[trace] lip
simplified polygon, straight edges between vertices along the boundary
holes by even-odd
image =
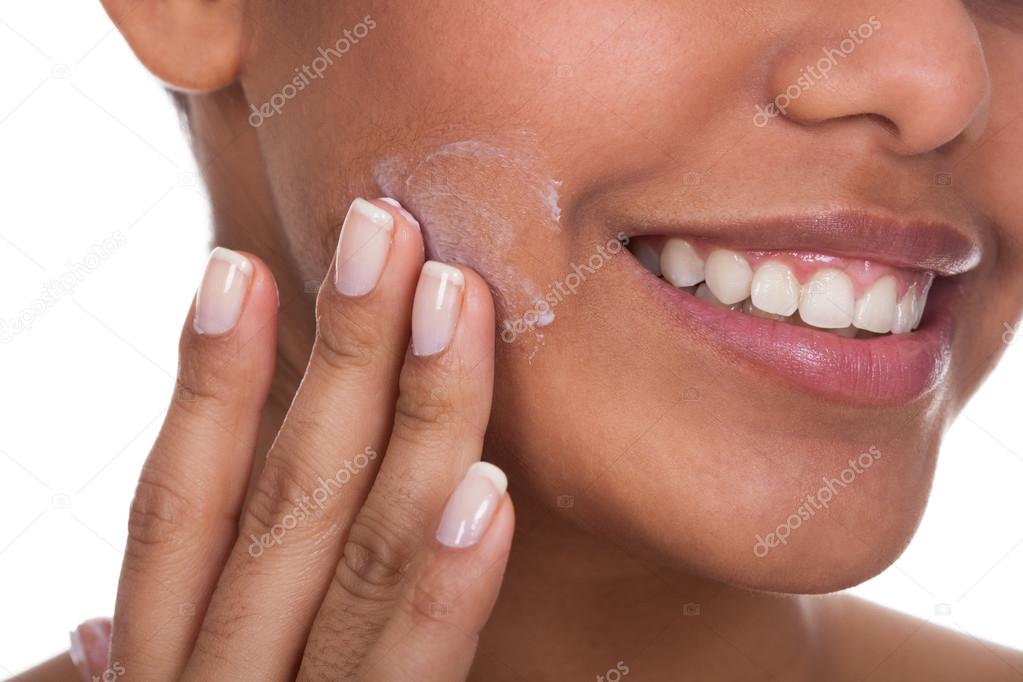
[[[845,213],[809,218],[798,218],[728,227],[718,234],[713,226],[686,230],[647,226],[643,234],[699,236],[714,240],[717,245],[746,250],[803,250],[873,260],[899,267],[932,271],[944,276],[936,280],[920,325],[913,333],[854,340],[818,330],[748,315],[710,304],[654,276],[630,254],[629,265],[670,320],[694,332],[702,343],[740,364],[827,399],[859,405],[889,405],[909,403],[932,392],[948,374],[955,328],[951,305],[961,284],[947,277],[970,271],[981,259],[980,245],[963,233],[940,223],[910,222],[898,223],[864,214]],[[629,237],[641,236],[634,229]]]
[[[618,229],[632,237],[648,235],[685,236],[710,240],[720,247],[751,251],[805,251],[874,261],[902,268],[929,271],[944,277],[959,275],[971,270],[980,262],[982,250],[979,241],[971,235],[944,222],[924,220],[900,220],[860,211],[849,210],[838,212],[814,213],[752,221],[722,223],[672,224],[618,225]]]

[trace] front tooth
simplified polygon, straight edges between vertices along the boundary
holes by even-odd
[[[729,305],[741,302],[750,296],[753,274],[749,264],[743,256],[732,251],[723,249],[712,252],[706,262],[706,282],[714,296],[724,304]]]
[[[784,316],[788,316],[794,313],[798,307],[800,288],[798,281],[790,268],[779,262],[768,262],[758,268],[753,278],[751,286],[751,296],[753,305],[764,312]]]
[[[894,312],[891,332],[894,334],[902,334],[909,333],[913,327],[918,298],[916,292],[916,285],[913,284],[896,306]]]
[[[851,325],[853,319],[854,303],[853,285],[851,279],[842,270],[826,269],[817,272],[803,287],[799,305],[799,313],[802,320],[812,326],[828,329],[842,329]]]
[[[662,271],[660,265],[660,256],[652,245],[645,239],[636,240],[632,249],[633,254],[646,269],[657,276],[662,276]]]
[[[876,281],[866,293],[856,302],[853,323],[857,328],[880,334],[884,334],[890,332],[897,302],[897,284],[895,278],[891,276],[885,276]]]
[[[671,237],[665,244],[660,256],[660,269],[664,277],[676,287],[686,287],[698,284],[704,280],[704,262],[687,241]]]

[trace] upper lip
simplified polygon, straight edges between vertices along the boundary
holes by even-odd
[[[736,222],[704,222],[688,224],[648,224],[628,233],[634,237],[642,234],[673,235],[705,238],[720,246],[753,251],[807,251],[874,261],[902,268],[930,271],[942,276],[953,276],[967,272],[980,262],[982,251],[980,242],[968,231],[940,221],[916,219],[898,219],[864,211],[844,210],[832,212],[821,212]]]

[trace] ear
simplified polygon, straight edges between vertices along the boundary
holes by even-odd
[[[189,91],[209,91],[218,89],[235,81],[240,69],[243,31],[243,0],[102,0],[105,9],[142,63],[156,76],[172,88]]]

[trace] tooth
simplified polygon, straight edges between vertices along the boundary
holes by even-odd
[[[866,293],[856,302],[853,323],[858,328],[875,333],[882,334],[890,332],[896,307],[897,285],[895,278],[891,276],[885,276],[876,281]]]
[[[704,280],[704,262],[687,241],[681,239],[673,238],[666,241],[660,256],[660,270],[665,278],[676,287],[684,287],[696,285]]]
[[[634,243],[632,251],[641,264],[649,271],[657,276],[661,276],[660,257],[654,247],[646,239],[637,239]]]
[[[916,292],[916,285],[913,284],[896,306],[893,318],[891,333],[896,334],[902,334],[910,332],[913,327],[914,319],[918,298]]]
[[[838,336],[846,338],[854,338],[857,334],[859,330],[855,326],[850,326],[845,328],[832,330],[831,334],[832,333]]]
[[[828,329],[841,329],[850,326],[853,318],[854,302],[853,284],[850,278],[842,271],[831,269],[819,270],[803,287],[799,307],[799,313],[802,320],[812,326]]]
[[[768,262],[758,268],[753,278],[751,286],[752,305],[767,313],[784,316],[788,316],[796,312],[799,302],[800,286],[791,269],[782,263],[774,262]]]
[[[927,300],[933,280],[929,280],[924,286],[921,293],[916,298],[916,303],[914,313],[914,318],[912,329],[918,328],[925,310]]]
[[[717,298],[711,290],[706,282],[702,282],[696,289],[694,296],[699,299],[717,306],[724,307],[736,311],[741,311],[741,304],[734,304],[730,305],[724,303]]]
[[[709,255],[706,264],[706,282],[714,296],[723,303],[727,305],[739,303],[750,296],[751,286],[753,275],[750,266],[744,257],[739,254],[729,250],[716,250]]]

